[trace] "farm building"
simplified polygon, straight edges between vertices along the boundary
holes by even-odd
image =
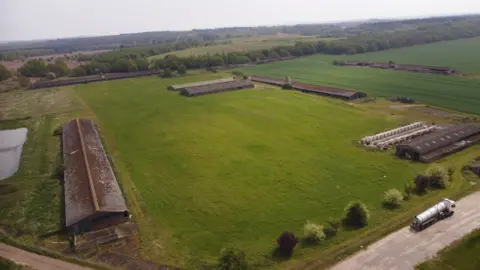
[[[187,87],[180,91],[182,95],[189,96],[189,97],[215,93],[233,90],[251,88],[255,87],[250,80],[233,80],[235,81],[224,82],[206,85],[199,86]]]
[[[296,82],[292,85],[294,89],[299,90],[306,93],[310,93],[327,96],[349,100],[357,99],[359,98],[366,97],[366,93],[350,90],[323,86],[307,84],[303,83]]]
[[[480,161],[476,161],[478,162],[475,162],[467,167],[469,168],[469,169],[475,173],[480,176]]]
[[[130,217],[123,196],[101,142],[95,126],[92,121],[84,119],[76,119],[62,125],[63,155],[65,168],[64,177],[65,215],[66,227],[71,231],[75,233],[87,232],[93,230],[101,229],[127,221]]]
[[[180,91],[186,89],[184,88],[193,87],[202,86],[220,83],[231,82],[235,80],[232,78],[223,78],[225,79],[212,80],[199,82],[184,84],[176,85],[172,85],[168,87],[169,90]]]
[[[397,145],[396,149],[396,153],[398,156],[413,160],[418,160],[424,162],[431,162],[447,155],[466,148],[480,141],[480,125],[476,124],[462,124],[448,127],[437,131],[428,135],[414,139],[410,141]]]
[[[250,77],[251,81],[263,83],[269,84],[277,86],[281,86],[285,85],[286,81],[287,80],[283,79],[269,77],[253,75],[251,76]]]
[[[389,69],[408,71],[414,72],[418,72],[435,73],[448,75],[456,73],[456,71],[454,68],[437,66],[432,66],[410,65],[396,64],[392,62],[391,63],[385,62],[377,62],[355,61],[345,61],[342,65],[351,66],[366,66],[374,68]]]

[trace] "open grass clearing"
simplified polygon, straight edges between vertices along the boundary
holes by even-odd
[[[441,251],[432,259],[418,265],[416,269],[423,270],[453,270],[451,269],[460,270],[473,270],[480,269],[480,229],[479,229],[466,236],[461,240],[454,243],[450,246]]]
[[[152,56],[147,59],[152,60],[161,59],[168,55],[175,55],[183,57],[194,55],[212,54],[221,53],[238,52],[269,49],[275,46],[286,45],[292,45],[299,41],[306,42],[312,42],[320,40],[319,38],[309,36],[295,35],[277,35],[273,36],[263,36],[247,38],[235,39],[229,40],[232,42],[228,44],[217,44],[187,49],[186,50],[171,52],[163,54]]]
[[[291,230],[300,235],[306,219],[323,224],[329,216],[339,217],[348,201],[360,198],[369,208],[372,215],[370,226],[359,231],[342,231],[337,237],[318,248],[302,247],[295,251],[295,256],[287,265],[301,263],[304,259],[320,255],[326,258],[346,245],[350,241],[356,243],[362,235],[371,240],[384,234],[399,224],[385,221],[410,219],[422,204],[430,204],[442,196],[448,196],[470,186],[461,176],[457,176],[450,190],[432,192],[429,196],[413,199],[396,211],[385,210],[382,206],[383,192],[390,188],[402,189],[405,182],[412,180],[417,173],[424,170],[427,165],[407,162],[392,157],[392,152],[370,152],[356,146],[354,142],[360,138],[401,124],[424,119],[441,119],[405,110],[390,109],[393,103],[348,104],[339,100],[272,88],[250,89],[192,98],[183,97],[167,89],[168,85],[218,78],[218,74],[169,79],[154,77],[123,80],[76,86],[76,92],[94,112],[106,140],[106,145],[117,166],[122,186],[130,204],[137,204],[134,216],[139,224],[143,254],[146,258],[163,263],[181,265],[194,258],[213,262],[223,247],[237,247],[245,250],[249,256],[258,258],[270,253],[275,246],[275,239],[283,230]],[[452,156],[444,160],[458,169],[475,156],[476,147]]]
[[[476,79],[459,77],[397,71],[357,67],[341,67],[332,65],[332,61],[341,57],[324,55],[316,55],[299,59],[256,66],[246,69],[247,74],[253,74],[280,77],[290,76],[294,80],[310,83],[350,89],[366,92],[369,96],[384,97],[397,97],[402,96],[412,98],[418,102],[454,110],[476,114],[480,114],[480,80]]]

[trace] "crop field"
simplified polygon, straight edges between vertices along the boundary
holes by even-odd
[[[421,207],[440,197],[463,188],[466,182],[459,178],[450,190],[432,192],[428,199],[414,197],[401,208],[395,211],[386,210],[381,205],[383,191],[392,188],[402,189],[405,182],[412,180],[417,173],[424,170],[426,165],[408,162],[394,158],[391,152],[371,152],[356,146],[354,142],[363,136],[418,119],[410,115],[408,110],[392,113],[384,111],[372,105],[350,105],[340,101],[302,93],[271,88],[257,88],[191,98],[184,97],[167,89],[168,85],[185,83],[218,78],[220,72],[215,75],[191,75],[183,78],[163,79],[156,77],[131,79],[75,86],[75,91],[94,113],[106,142],[107,149],[115,163],[128,205],[139,227],[143,255],[151,260],[174,265],[183,265],[194,259],[213,262],[223,247],[235,247],[245,250],[249,258],[263,258],[271,253],[275,246],[275,239],[282,231],[289,230],[301,236],[303,224],[308,220],[323,224],[329,216],[339,217],[349,200],[360,199],[369,207],[372,217],[370,225],[360,231],[342,231],[317,249],[333,248],[365,233],[377,231],[388,220],[393,220],[415,207]],[[474,157],[479,148],[473,148],[445,160],[458,168]],[[315,247],[299,247],[290,263],[315,252]]]
[[[399,64],[432,65],[439,66],[455,67],[459,72],[467,74],[480,74],[480,55],[477,53],[480,46],[480,37],[475,38],[461,39],[457,40],[440,42],[428,44],[389,50],[377,52],[338,57],[337,59],[374,61],[383,62],[393,61]]]
[[[332,65],[332,61],[342,57],[322,55],[314,55],[314,56],[283,62],[261,65],[246,69],[248,74],[262,75],[278,77],[290,76],[294,80],[310,83],[352,89],[365,92],[370,96],[385,97],[409,97],[422,103],[475,114],[480,114],[480,80],[472,78],[428,74],[387,70],[359,67],[340,67]]]
[[[319,40],[318,38],[299,35],[284,35],[282,36],[263,36],[250,38],[234,39],[231,40],[232,44],[219,44],[202,47],[191,48],[185,50],[167,53],[149,57],[150,60],[160,59],[167,55],[175,55],[184,57],[194,55],[212,54],[226,52],[224,53],[233,52],[237,52],[254,50],[269,49],[275,46],[284,45],[292,45],[299,41],[315,41]]]
[[[435,257],[417,266],[417,270],[445,270],[451,269],[462,270],[475,270],[480,268],[480,258],[479,254],[480,250],[480,229],[478,229],[473,232],[451,246],[443,250]]]

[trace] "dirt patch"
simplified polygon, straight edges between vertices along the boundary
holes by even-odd
[[[415,111],[431,116],[442,117],[448,117],[459,116],[463,116],[460,114],[455,114],[448,111],[442,110],[440,109],[427,106],[415,106],[409,109]]]
[[[130,258],[126,256],[113,253],[103,253],[105,254],[101,254],[97,259],[98,262],[110,265],[114,267],[119,267],[124,265],[128,262]]]

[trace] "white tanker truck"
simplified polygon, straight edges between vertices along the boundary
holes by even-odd
[[[454,214],[453,208],[455,207],[455,201],[448,199],[444,198],[437,204],[418,215],[415,218],[410,227],[418,231],[423,230],[423,229],[439,220],[449,217]]]

